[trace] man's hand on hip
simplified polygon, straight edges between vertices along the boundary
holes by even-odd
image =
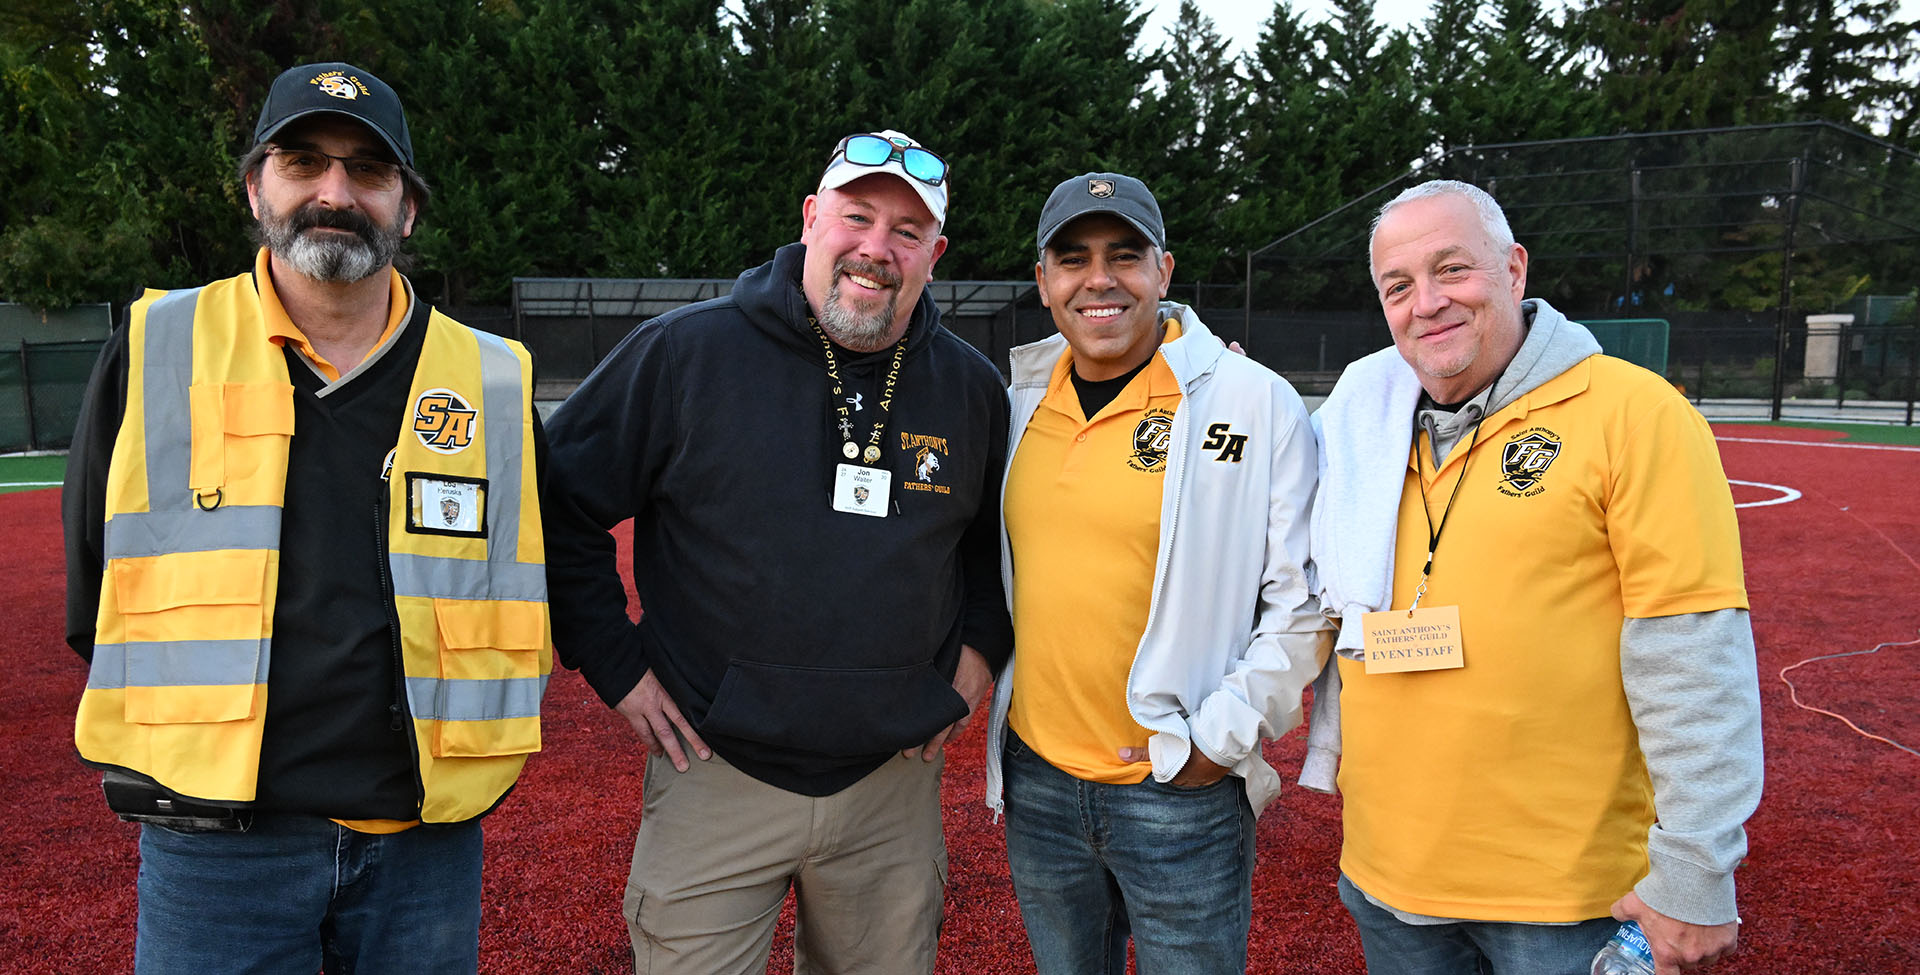
[[[628,720],[651,756],[665,755],[679,772],[685,772],[690,766],[681,743],[682,737],[703,762],[712,756],[710,749],[694,731],[650,669],[615,708]]]
[[[937,734],[922,748],[907,748],[902,753],[909,758],[919,755],[925,762],[932,762],[947,742],[959,736],[969,725],[992,681],[991,670],[980,653],[970,646],[963,644],[953,680],[953,688],[966,702],[968,709],[967,714]]]
[[[1656,975],[1675,975],[1679,972],[1699,969],[1731,952],[1737,944],[1739,921],[1718,925],[1697,925],[1673,919],[1650,908],[1632,891],[1612,905],[1611,913],[1616,920],[1638,922],[1653,952]]]

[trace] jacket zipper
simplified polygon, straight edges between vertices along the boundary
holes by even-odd
[[[408,727],[403,654],[391,569],[387,530],[391,468],[390,463],[383,470],[374,512],[377,570],[389,637],[394,678],[389,710],[391,731],[405,731],[409,747],[410,765],[417,801],[424,801],[424,786],[420,776],[417,736],[412,728]]]

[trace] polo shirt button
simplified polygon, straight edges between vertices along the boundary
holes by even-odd
[[[1076,436],[1076,442],[1084,442],[1087,440],[1087,436],[1085,433],[1081,433]]]

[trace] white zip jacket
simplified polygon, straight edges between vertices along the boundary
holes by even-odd
[[[1316,446],[1303,403],[1287,381],[1247,357],[1229,353],[1189,307],[1163,302],[1160,319],[1179,318],[1182,336],[1158,347],[1182,391],[1167,460],[1151,606],[1128,679],[1127,706],[1135,721],[1148,730],[1154,778],[1171,781],[1189,759],[1189,745],[1246,780],[1249,803],[1256,815],[1282,788],[1278,774],[1263,760],[1260,744],[1301,724],[1303,691],[1324,664],[1332,643],[1330,626],[1320,612],[1308,562],[1309,515],[1317,474]],[[1009,466],[1067,341],[1057,335],[1013,350]],[[988,729],[986,803],[997,815],[1004,810],[1002,755],[1018,645],[997,682]],[[1212,431],[1246,437],[1242,461],[1232,462],[1204,445]],[[1010,603],[1013,598],[1013,562],[1002,523],[1003,575]]]

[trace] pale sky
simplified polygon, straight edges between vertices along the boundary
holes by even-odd
[[[1214,22],[1215,28],[1229,41],[1232,52],[1238,54],[1250,49],[1257,40],[1261,29],[1273,10],[1273,0],[1195,0],[1199,10]],[[1430,6],[1429,0],[1376,0],[1375,21],[1389,27],[1411,27],[1424,19]],[[1143,6],[1151,5],[1153,9],[1142,32],[1142,39],[1152,44],[1164,40],[1166,28],[1175,21],[1181,0],[1149,0]],[[1308,11],[1308,21],[1326,20],[1332,8],[1325,0],[1294,0],[1294,8]],[[1900,0],[1899,16],[1906,20],[1920,19],[1920,0]]]

